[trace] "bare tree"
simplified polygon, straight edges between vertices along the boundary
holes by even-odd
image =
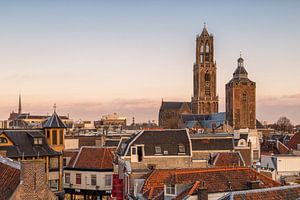
[[[277,122],[277,127],[279,131],[286,132],[291,132],[293,127],[293,125],[292,125],[290,120],[287,117],[283,116],[279,118]]]

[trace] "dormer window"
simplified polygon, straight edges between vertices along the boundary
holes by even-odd
[[[4,137],[0,137],[0,143],[8,143],[8,140],[5,138]]]
[[[37,145],[41,145],[42,143],[42,138],[34,138],[34,144]]]
[[[185,146],[183,144],[179,144],[178,147],[178,152],[181,153],[185,153]]]
[[[165,194],[168,195],[176,195],[176,189],[174,184],[167,184],[165,187]]]
[[[160,146],[155,146],[155,154],[162,154],[162,151]]]

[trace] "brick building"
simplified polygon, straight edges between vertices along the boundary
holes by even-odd
[[[240,57],[237,62],[239,64],[233,74],[233,78],[226,84],[226,117],[229,123],[235,130],[248,128],[251,129],[256,129],[256,83],[252,81],[248,78],[248,74],[244,66],[244,59]]]

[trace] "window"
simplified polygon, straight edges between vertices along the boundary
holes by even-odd
[[[0,143],[8,143],[8,140],[5,138],[4,137],[0,137]]]
[[[51,180],[49,181],[50,187],[52,190],[58,190],[58,181],[56,178],[55,180]]]
[[[111,175],[105,175],[105,186],[111,186],[112,178],[111,180]]]
[[[171,184],[167,184],[166,187],[166,195],[175,195],[176,194],[175,191],[175,185]]]
[[[52,144],[56,145],[57,143],[57,132],[58,131],[54,130],[52,132]]]
[[[63,166],[66,167],[67,165],[67,159],[65,158],[63,158]]]
[[[46,131],[47,139],[51,138],[50,137],[50,130],[48,130]]]
[[[142,146],[138,146],[137,149],[138,158],[138,162],[144,161],[143,160],[143,147]]]
[[[297,144],[297,150],[300,150],[300,144]]]
[[[131,150],[132,152],[131,153],[132,155],[136,155],[136,147],[132,147]]]
[[[209,51],[209,45],[207,41],[205,49],[207,54]]]
[[[242,101],[245,102],[247,101],[247,95],[248,94],[244,93],[242,95]]]
[[[58,170],[59,168],[59,158],[55,157],[51,157],[49,161],[49,169],[52,170],[50,169],[54,170]]]
[[[179,144],[178,147],[178,152],[181,153],[185,153],[185,146],[183,144]]]
[[[211,96],[210,95],[210,74],[207,72],[205,75],[205,95]]]
[[[161,148],[160,146],[155,146],[155,154],[161,154],[162,153]]]
[[[91,177],[91,185],[96,186],[97,184],[97,178],[95,174],[92,174]]]
[[[62,140],[64,139],[63,130],[60,130],[60,144],[63,144],[64,141]]]
[[[34,143],[35,145],[39,145],[42,144],[42,138],[34,138]]]
[[[70,173],[65,173],[65,182],[66,184],[70,184]]]
[[[76,184],[81,184],[81,174],[76,174]]]

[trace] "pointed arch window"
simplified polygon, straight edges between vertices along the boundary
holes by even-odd
[[[210,75],[207,71],[204,78],[205,78],[205,95],[210,96],[210,92],[211,94],[210,89]]]
[[[206,53],[209,53],[209,48],[210,50],[208,42],[206,42],[205,49]]]
[[[201,44],[200,49],[200,53],[203,53],[204,51],[204,46],[205,45]]]

